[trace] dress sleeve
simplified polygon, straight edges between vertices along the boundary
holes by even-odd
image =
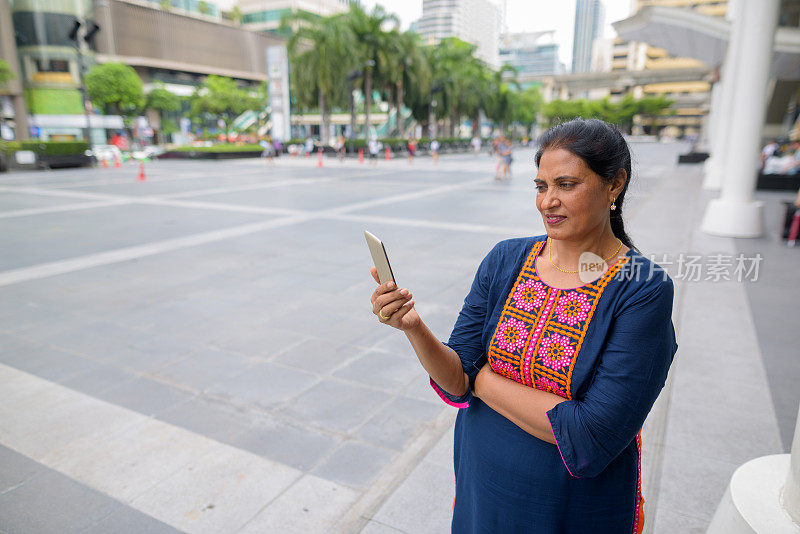
[[[617,457],[637,435],[663,386],[677,346],[671,318],[674,291],[671,280],[667,279],[652,285],[630,299],[617,313],[612,322],[594,379],[583,399],[562,402],[547,412],[555,440],[567,469],[573,477],[593,477],[599,475],[613,459]]]
[[[482,340],[483,333],[488,312],[488,297],[491,268],[496,247],[484,259],[478,269],[470,290],[465,299],[449,340],[445,345],[454,350],[461,361],[463,370],[469,378],[470,387],[466,395],[456,396],[448,393],[431,379],[431,385],[437,393],[446,403],[459,408],[467,408],[472,395],[475,378],[483,365],[487,360]]]

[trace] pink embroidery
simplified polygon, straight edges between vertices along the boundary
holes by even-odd
[[[535,346],[535,342],[541,335],[543,330],[546,325],[557,296],[558,292],[553,291],[548,298],[547,302],[538,322],[537,323],[530,343],[532,347]],[[525,355],[523,365],[523,370],[524,384],[530,386],[534,385],[531,378],[531,364],[534,354],[530,349]]]
[[[536,389],[546,391],[558,395],[562,397],[567,398],[566,393],[560,388],[558,383],[545,377],[538,377],[535,381],[535,385]]]
[[[497,359],[492,359],[490,363],[493,370],[499,374],[516,381],[521,383],[522,381],[518,369],[513,365],[507,362]]]
[[[569,337],[553,333],[549,337],[542,339],[540,346],[538,350],[538,354],[542,359],[542,364],[554,370],[558,371],[569,365],[574,354],[575,350],[571,343]]]
[[[496,338],[498,347],[509,352],[512,352],[524,346],[526,336],[525,323],[513,318],[509,318],[508,320],[500,324],[497,331]]]
[[[574,326],[580,322],[585,321],[588,317],[588,313],[592,307],[591,303],[587,300],[587,294],[570,291],[564,293],[558,302],[555,311],[559,322],[572,326]]]
[[[543,283],[530,279],[519,285],[513,296],[516,307],[530,313],[533,309],[542,305],[546,296],[546,290]]]

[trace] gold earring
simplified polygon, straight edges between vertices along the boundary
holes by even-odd
[[[612,203],[610,207],[611,210],[616,210],[615,199],[612,199]]]

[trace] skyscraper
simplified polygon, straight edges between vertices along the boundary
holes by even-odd
[[[602,0],[577,0],[575,16],[572,65],[572,73],[590,72],[593,43],[595,39],[602,37],[605,11]]]
[[[489,0],[423,0],[423,15],[415,24],[416,29],[423,37],[424,41],[434,44],[448,37],[456,37],[464,41],[477,45],[476,55],[492,67],[498,67],[498,45],[500,38],[501,15],[499,7]]]

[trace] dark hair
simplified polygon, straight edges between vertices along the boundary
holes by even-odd
[[[604,182],[611,183],[621,169],[626,170],[626,181],[620,193],[615,199],[616,210],[610,211],[610,223],[614,235],[630,248],[637,250],[625,231],[622,215],[624,197],[631,179],[631,154],[627,143],[620,132],[610,124],[598,119],[588,119],[576,118],[569,121],[553,126],[544,132],[538,139],[538,149],[535,156],[535,165],[539,166],[542,155],[547,149],[562,148],[581,158],[593,172],[599,175]]]

